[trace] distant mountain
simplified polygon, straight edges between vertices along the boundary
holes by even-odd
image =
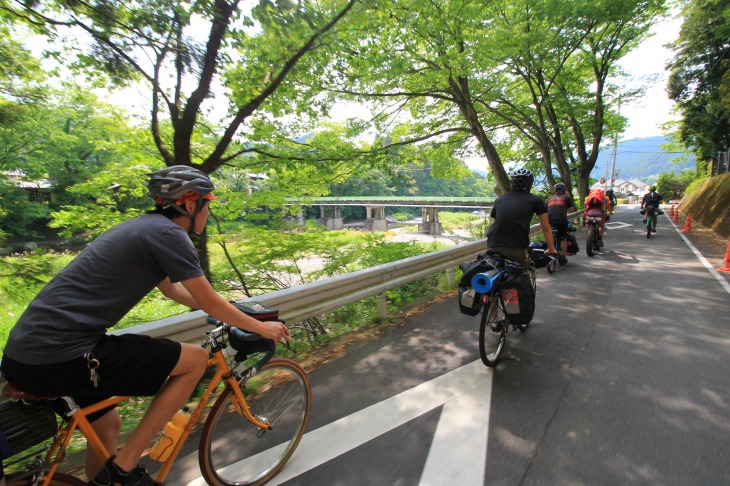
[[[672,162],[673,160],[683,156],[683,154],[671,152],[662,149],[662,145],[667,144],[668,140],[662,136],[642,138],[635,138],[621,142],[617,145],[615,169],[615,178],[627,180],[637,179],[647,182],[655,181],[659,173],[677,173],[684,169],[695,169],[695,159],[693,155],[688,156],[687,160],[680,162]],[[592,178],[599,179],[606,176],[607,168],[610,174],[613,152],[613,146],[607,146],[602,149],[598,157],[596,165],[591,174]]]
[[[637,138],[626,140],[618,144],[615,167],[615,179],[631,180],[636,179],[646,182],[654,182],[660,173],[677,173],[684,169],[695,169],[695,159],[693,155],[689,155],[686,161],[680,162],[671,162],[684,154],[669,152],[661,147],[669,142],[664,136],[655,136],[655,137]],[[591,178],[598,179],[606,176],[607,172],[610,173],[613,154],[613,146],[607,146],[601,149],[594,169],[591,174]],[[487,172],[471,165],[470,170],[486,178]]]

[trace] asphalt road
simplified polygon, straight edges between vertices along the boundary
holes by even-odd
[[[301,485],[634,485],[730,485],[730,285],[726,274],[718,275],[682,234],[665,216],[660,217],[657,234],[647,240],[637,207],[619,206],[605,238],[605,248],[592,259],[585,254],[585,231],[577,234],[582,251],[552,275],[541,269],[538,277],[537,312],[527,332],[510,336],[502,363],[494,370],[484,367],[478,357],[478,318],[461,315],[453,295],[382,329],[374,339],[357,339],[310,374],[315,399],[307,434],[285,469],[270,484]],[[198,484],[197,461],[193,453],[174,467],[166,485]]]

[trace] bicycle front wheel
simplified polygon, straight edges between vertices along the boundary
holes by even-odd
[[[501,300],[495,296],[491,296],[489,304],[483,306],[480,324],[479,343],[480,356],[484,364],[489,367],[493,367],[497,365],[501,359],[502,354],[505,348],[509,325],[505,317],[504,311],[501,304]]]
[[[209,485],[218,486],[261,485],[268,481],[280,471],[291,456],[304,434],[310,415],[312,397],[310,384],[306,374],[294,361],[274,357],[255,376],[250,379],[242,390],[252,414],[260,421],[270,424],[271,428],[265,431],[255,426],[237,411],[235,395],[230,387],[225,388],[213,406],[203,428],[199,452],[199,461],[202,474]]]

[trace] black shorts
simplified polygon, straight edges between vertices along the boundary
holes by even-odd
[[[568,222],[566,218],[565,220],[561,221],[550,221],[549,224],[557,230],[557,235],[561,237],[566,237],[568,234]]]
[[[2,370],[8,380],[16,383],[28,392],[46,396],[71,396],[81,408],[114,396],[153,396],[158,392],[178,362],[181,354],[181,344],[174,341],[133,334],[104,335],[99,341],[92,351],[93,357],[100,362],[96,372],[99,378],[98,387],[93,387],[86,358],[82,356],[68,361],[53,364],[33,365],[22,364],[6,356],[2,357]],[[90,421],[94,421],[114,408],[110,407],[89,416]]]

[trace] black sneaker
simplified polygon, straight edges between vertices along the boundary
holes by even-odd
[[[163,483],[159,483],[153,480],[151,476],[149,475],[145,466],[138,465],[135,469],[127,473],[122,470],[113,462],[114,455],[107,460],[102,469],[93,480],[88,483],[89,486],[163,486]]]
[[[560,255],[558,259],[558,262],[560,266],[567,264],[568,260],[566,256]]]

